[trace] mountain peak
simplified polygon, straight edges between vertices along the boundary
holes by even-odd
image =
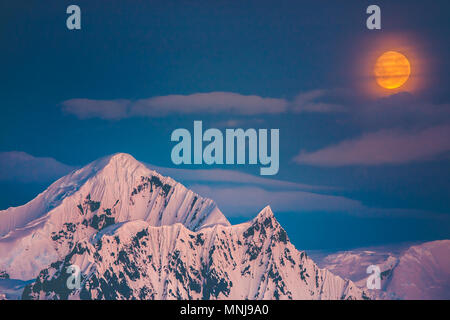
[[[177,184],[174,180],[169,177],[164,177],[157,172],[149,168],[143,163],[135,159],[132,155],[125,153],[116,153],[101,158],[92,162],[78,171],[78,176],[86,177],[87,179],[92,178],[98,179],[100,177],[106,181],[109,185],[114,184],[118,187],[119,185],[123,189],[124,185],[130,186],[136,182],[140,182],[143,177],[149,177],[154,176],[161,181],[163,180],[170,184]]]
[[[120,168],[130,168],[145,167],[145,165],[140,162],[133,157],[132,155],[125,153],[116,153],[109,156],[107,156],[99,160],[104,166],[105,167],[109,165],[110,166],[114,166]]]
[[[109,161],[112,162],[138,162],[132,155],[125,153],[116,153],[109,156]]]
[[[33,277],[38,270],[27,264],[22,263],[23,259],[28,260],[39,261],[38,268],[45,266],[53,258],[71,250],[75,242],[87,236],[91,236],[112,225],[135,220],[142,220],[152,226],[170,225],[180,223],[190,230],[195,231],[207,226],[218,225],[231,225],[212,199],[202,197],[171,178],[161,175],[126,153],[118,153],[97,160],[61,178],[30,202],[20,207],[10,208],[6,213],[0,210],[0,270],[6,270],[10,275],[22,279]],[[23,251],[22,242],[31,243],[29,250]],[[41,259],[43,252],[50,252],[45,259]],[[12,242],[12,238],[23,240]],[[39,234],[39,241],[35,240]],[[11,257],[15,257],[12,264]]]
[[[263,208],[253,220],[256,221],[264,220],[268,218],[271,219],[275,219],[273,212],[270,206],[271,205],[267,205],[267,206]]]
[[[282,241],[286,243],[287,239],[286,233],[276,219],[270,207],[271,206],[267,206],[248,224],[249,228],[245,233],[248,235],[252,235],[256,232],[263,235],[265,238],[267,234],[279,234],[278,238]]]

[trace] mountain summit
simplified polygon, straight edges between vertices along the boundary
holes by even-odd
[[[153,226],[171,225],[179,222],[192,231],[198,230],[206,226],[220,224],[228,226],[228,221],[212,200],[201,197],[169,177],[165,177],[150,169],[127,154],[119,153],[95,161],[80,169],[75,171],[53,183],[50,187],[31,201],[23,206],[0,211],[0,271],[4,271],[14,278],[27,280],[36,276],[38,271],[69,252],[77,241],[93,235],[112,224],[136,220],[143,220]]]

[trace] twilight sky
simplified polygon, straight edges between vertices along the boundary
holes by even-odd
[[[213,198],[232,223],[248,220],[269,203],[294,244],[301,249],[335,249],[410,241],[450,238],[450,41],[450,3],[446,1],[330,1],[138,1],[45,1],[17,0],[0,3],[0,209],[25,203],[62,175],[100,157],[118,152],[125,152],[169,175],[201,194]],[[176,166],[171,163],[171,132],[178,128],[193,129],[193,120],[203,120],[203,128],[280,128],[280,170],[276,176],[259,177],[259,166]],[[399,50],[411,60],[412,76],[404,88],[390,92],[378,88],[370,72],[377,56],[388,50]],[[66,7],[71,4],[80,5],[82,13],[82,30],[70,32],[66,27]],[[365,26],[367,5],[376,3],[381,7],[382,30],[368,31]]]

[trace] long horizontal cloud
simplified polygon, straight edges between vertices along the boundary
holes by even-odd
[[[199,184],[190,186],[191,189],[200,194],[215,200],[215,201],[227,216],[243,216],[252,217],[264,207],[269,204],[276,213],[304,213],[308,214],[316,212],[330,212],[338,214],[349,214],[354,216],[375,217],[392,217],[392,216],[409,218],[426,216],[441,219],[448,222],[448,215],[418,210],[395,208],[379,208],[366,206],[359,201],[340,196],[295,190],[283,190],[271,191],[258,187],[239,186],[227,187],[212,187],[207,185]]]
[[[450,104],[434,104],[420,99],[409,93],[401,93],[371,101],[364,100],[345,90],[326,90],[320,89],[301,93],[291,100],[227,92],[196,93],[188,95],[168,95],[136,100],[123,99],[111,100],[76,99],[65,100],[61,103],[62,109],[65,113],[74,115],[81,119],[98,118],[108,120],[116,120],[133,117],[146,117],[157,118],[180,114],[222,114],[239,116],[290,113],[294,114],[307,113],[325,114],[334,113],[340,113],[339,121],[370,131],[393,128],[409,128],[439,125],[450,121]]]
[[[235,184],[261,187],[270,190],[276,189],[291,190],[325,191],[337,190],[334,187],[311,185],[281,180],[260,177],[238,171],[218,169],[185,169],[161,167],[147,164],[147,166],[164,175],[170,176],[171,177],[186,184],[195,183],[201,183],[230,184]]]
[[[120,100],[105,100],[73,99],[62,102],[63,111],[75,115],[81,119],[93,118],[112,119],[118,119],[132,117],[164,117],[172,114],[225,113],[243,115],[268,114],[281,113],[286,111],[288,103],[285,99],[269,98],[265,98],[254,95],[245,95],[229,92],[213,92],[209,93],[197,93],[189,95],[175,95],[159,96],[135,101],[122,99]]]
[[[244,95],[228,92],[212,92],[210,93],[199,93],[188,95],[172,95],[156,97],[136,101],[132,106],[130,113],[132,115],[156,117],[179,113],[183,114],[198,113],[214,113],[227,112],[237,114],[251,115],[256,114],[268,114],[284,112],[286,110],[287,104],[284,99],[266,98],[254,95]]]
[[[129,117],[129,111],[131,103],[129,100],[101,100],[79,99],[73,99],[62,102],[63,110],[67,113],[76,115],[79,119],[100,118],[100,119],[115,120],[123,118]]]
[[[300,164],[306,164],[320,166],[374,165],[406,163],[432,159],[450,150],[450,125],[443,125],[415,131],[409,132],[398,130],[381,130],[377,132],[365,134],[355,139],[346,140],[339,143],[314,152],[302,152],[293,159]]]
[[[62,102],[63,111],[76,116],[81,119],[96,118],[111,120],[115,120],[132,117],[163,117],[175,114],[216,114],[221,113],[239,115],[277,114],[288,112],[298,113],[311,112],[323,113],[342,110],[339,105],[319,101],[326,96],[327,90],[315,90],[299,94],[292,102],[286,99],[265,97],[254,95],[246,95],[230,92],[220,92],[198,93],[187,95],[172,95],[151,97],[147,99],[133,100],[124,99],[112,100],[72,99]]]
[[[191,189],[200,194],[215,200],[223,211],[229,215],[234,216],[253,216],[265,206],[270,205],[275,212],[311,212],[318,211],[329,212],[364,213],[365,208],[360,202],[343,197],[330,195],[324,195],[310,192],[294,190],[287,190],[269,191],[259,187],[233,186],[235,187],[213,187],[199,184],[190,186]]]

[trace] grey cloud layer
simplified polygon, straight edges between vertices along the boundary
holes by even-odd
[[[300,164],[306,164],[322,166],[372,165],[406,163],[425,160],[430,160],[450,150],[450,126],[446,125],[424,129],[419,131],[408,132],[399,130],[382,130],[377,132],[365,134],[358,138],[347,140],[311,153],[301,152],[294,160]]]
[[[183,182],[206,183],[235,184],[261,187],[270,190],[297,190],[320,191],[329,191],[336,190],[336,188],[325,186],[318,186],[299,183],[257,176],[238,171],[219,169],[185,169],[161,167],[147,164],[147,166],[164,175],[166,175]]]
[[[81,119],[96,118],[111,120],[115,120],[132,117],[164,117],[176,114],[215,114],[222,113],[240,115],[275,114],[284,113],[290,111],[298,113],[303,112],[327,112],[340,109],[336,105],[315,101],[326,95],[326,90],[317,90],[298,95],[293,101],[278,98],[262,97],[255,95],[245,95],[229,92],[196,93],[189,95],[171,95],[154,97],[134,101],[125,99],[109,100],[75,99],[67,100],[62,103],[63,111],[76,116]]]
[[[176,95],[160,96],[133,101],[129,100],[103,100],[73,99],[62,102],[64,112],[76,115],[81,119],[93,118],[110,119],[119,119],[131,117],[164,117],[172,114],[221,113],[228,113],[245,115],[281,113],[286,111],[288,102],[283,99],[269,98],[265,98],[253,95],[244,95],[228,92],[212,92],[210,93],[199,93],[188,95]]]
[[[0,152],[0,181],[24,183],[47,183],[57,179],[75,169],[75,167],[63,164],[52,158],[44,157],[35,157],[23,152],[13,151],[9,152]]]

